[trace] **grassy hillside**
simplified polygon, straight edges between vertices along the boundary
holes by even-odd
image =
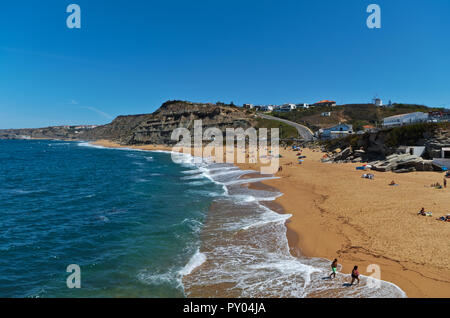
[[[270,128],[279,128],[280,130],[280,138],[283,139],[298,138],[298,134],[297,129],[289,125],[273,120],[259,118],[255,120],[257,121],[256,128],[267,128],[270,134]]]
[[[325,128],[342,122],[354,125],[354,130],[360,130],[365,125],[370,125],[377,126],[382,122],[383,118],[395,115],[416,112],[427,112],[431,111],[442,110],[442,108],[431,108],[422,105],[402,104],[394,104],[393,107],[377,107],[372,104],[350,104],[331,107],[314,107],[305,110],[301,109],[285,113],[273,112],[271,115],[303,124],[315,131],[321,128]],[[331,112],[331,117],[325,117],[320,115],[325,112]]]

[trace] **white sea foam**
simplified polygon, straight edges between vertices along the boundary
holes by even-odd
[[[95,148],[100,149],[105,149],[116,150],[127,151],[146,152],[150,152],[150,150],[139,149],[135,148],[121,147],[105,147],[100,145],[94,144],[90,142],[78,142],[78,146],[85,147]]]
[[[138,278],[140,281],[150,285],[162,285],[166,284],[174,286],[179,286],[181,285],[181,281],[178,277],[177,272],[173,271],[168,271],[164,273],[149,273],[146,271],[144,271],[138,274]]]
[[[199,169],[195,169],[193,170],[189,170],[181,171],[181,173],[186,174],[197,174],[201,172],[201,170]]]
[[[103,146],[97,145],[91,144],[93,143],[85,142],[80,142],[79,141],[78,146],[84,147],[88,147],[102,149],[111,149],[113,148],[108,148]]]
[[[227,182],[225,185],[234,185],[243,184],[260,182],[266,180],[280,179],[278,178],[280,177],[263,177],[259,178],[256,178],[240,179]]]
[[[217,224],[213,229],[205,229],[216,233],[208,236],[207,242],[202,242],[209,246],[208,252],[199,250],[181,272],[188,277],[185,288],[215,286],[223,283],[235,285],[227,289],[227,293],[237,297],[305,297],[312,295],[328,297],[406,297],[405,293],[392,283],[380,281],[380,289],[370,289],[367,284],[367,279],[362,277],[360,286],[349,289],[342,288],[350,277],[338,274],[337,280],[329,281],[324,279],[329,273],[329,261],[322,259],[297,258],[290,254],[286,233],[286,221],[292,216],[288,214],[279,214],[260,204],[259,201],[271,201],[284,194],[242,188],[242,185],[278,178],[271,176],[256,178],[240,179],[244,175],[255,171],[242,171],[233,166],[222,164],[206,163],[194,164],[191,159],[185,158],[184,163],[197,168],[184,173],[193,175],[185,179],[206,177],[212,181],[223,186],[225,195],[236,210],[237,215],[230,212],[233,208],[224,207],[220,213],[212,216]],[[209,260],[208,266],[194,272],[190,268],[196,268]]]
[[[192,175],[180,178],[183,180],[190,180],[201,179],[205,178],[205,175],[203,173],[199,173],[199,174]]]
[[[242,171],[233,165],[212,163],[211,160],[202,160],[186,154],[177,154],[179,164],[189,169],[181,173],[192,176],[182,177],[186,180],[194,179],[189,185],[205,185],[210,181],[223,186],[224,193],[217,199],[224,200],[224,195],[229,201],[220,212],[209,217],[216,219],[217,225],[207,231],[216,231],[208,236],[208,251],[197,250],[185,266],[179,270],[171,269],[165,273],[152,273],[140,275],[140,279],[151,284],[176,284],[182,288],[215,286],[222,283],[233,286],[226,290],[236,297],[306,297],[310,295],[328,297],[406,297],[405,293],[394,284],[379,280],[381,288],[375,289],[368,287],[367,277],[361,275],[361,285],[348,288],[343,287],[349,281],[349,275],[338,274],[335,280],[324,279],[329,275],[329,260],[314,258],[297,258],[290,254],[287,240],[285,223],[291,217],[290,213],[281,215],[260,204],[259,201],[271,201],[282,195],[281,193],[271,193],[243,188],[242,185],[277,178],[269,177],[239,179],[251,171]],[[194,232],[200,231],[204,226],[187,219],[182,222],[189,224]],[[88,144],[78,144],[82,146],[105,148],[100,146]],[[187,277],[186,287],[182,285],[183,277]],[[207,261],[209,266],[198,268]],[[153,151],[157,152],[172,153],[169,151]]]
[[[197,250],[196,252],[189,261],[184,268],[183,268],[178,272],[183,276],[191,274],[194,269],[202,265],[206,260],[206,255]]]

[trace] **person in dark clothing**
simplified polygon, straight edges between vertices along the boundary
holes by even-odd
[[[330,278],[334,278],[336,277],[337,269],[338,262],[337,259],[334,259],[334,260],[331,265],[332,271],[331,275],[330,273]]]
[[[358,268],[358,266],[354,266],[354,267],[351,274],[352,280],[350,284],[351,285],[353,285],[354,281],[357,280],[359,285],[360,282]]]

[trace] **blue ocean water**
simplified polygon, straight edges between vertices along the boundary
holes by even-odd
[[[181,282],[181,274],[189,272],[193,257],[199,249],[199,233],[203,222],[214,196],[223,192],[223,188],[202,176],[189,178],[190,167],[173,163],[169,153],[111,149],[98,149],[85,143],[41,140],[2,140],[0,147],[0,297],[184,297],[184,291]],[[65,271],[69,264],[78,264],[81,269],[81,289],[69,289],[65,283],[69,274]]]
[[[199,160],[188,155],[177,155],[176,164],[170,153],[96,147],[87,143],[39,140],[0,140],[0,297],[405,297],[404,291],[389,282],[362,276],[360,285],[350,288],[343,288],[350,277],[339,273],[334,281],[325,279],[329,274],[330,260],[291,255],[286,235],[286,222],[292,215],[275,213],[265,202],[273,201],[282,194],[273,189],[265,189],[259,181],[277,177],[261,175],[253,170],[241,170],[231,164],[215,163],[207,158]],[[66,270],[72,263],[81,267],[81,289],[69,289],[65,283],[69,274]],[[248,186],[253,183],[259,184],[258,190]]]

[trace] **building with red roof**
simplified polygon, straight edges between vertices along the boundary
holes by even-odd
[[[325,106],[329,107],[336,106],[336,102],[335,101],[327,100],[323,100],[318,102],[312,105],[315,106]]]

